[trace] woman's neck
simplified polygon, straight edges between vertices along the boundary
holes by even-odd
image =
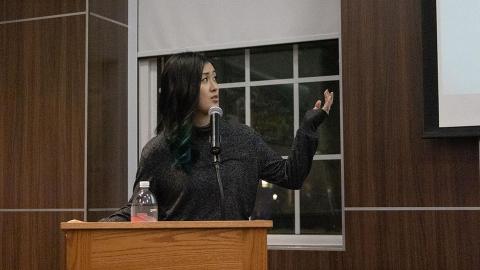
[[[205,114],[198,112],[194,115],[193,120],[193,125],[197,127],[202,127],[207,126],[210,122],[210,118],[208,114]]]

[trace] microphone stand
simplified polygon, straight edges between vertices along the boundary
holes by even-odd
[[[219,188],[220,194],[221,217],[222,220],[225,220],[225,202],[223,185],[220,174],[220,160],[219,153],[215,154],[214,152],[213,157],[213,162],[216,172],[216,176]]]

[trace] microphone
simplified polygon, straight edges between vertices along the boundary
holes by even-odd
[[[220,147],[220,131],[219,127],[220,117],[224,114],[221,108],[217,106],[213,106],[209,109],[208,113],[210,117],[210,122],[212,127],[211,142],[211,151],[213,155],[213,163],[215,168],[217,181],[218,182],[220,197],[220,201],[221,219],[225,220],[226,215],[225,208],[225,201],[223,185],[221,178],[220,171],[220,160],[219,156],[221,148]]]
[[[211,146],[211,151],[215,156],[219,154],[221,149],[220,146],[220,136],[219,121],[223,114],[223,110],[219,107],[217,106],[213,106],[209,109],[208,113],[210,117],[211,127],[212,125]]]

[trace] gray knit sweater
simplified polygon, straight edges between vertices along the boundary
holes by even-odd
[[[259,179],[290,189],[299,189],[302,185],[310,170],[313,156],[317,147],[318,137],[314,131],[327,115],[320,109],[307,123],[304,122],[296,134],[288,160],[284,159],[270,148],[255,131],[245,125],[234,125],[222,120],[220,124],[221,144],[222,148],[220,156],[220,172],[223,183],[225,202],[225,219],[230,220],[244,220],[249,218],[254,207]],[[172,167],[174,158],[161,134],[151,139],[143,149],[135,181],[134,195],[138,190],[140,181],[150,181],[150,189],[157,199],[159,208],[159,220],[217,220],[221,219],[220,193],[209,142],[210,127],[193,129],[192,136],[192,172],[188,174],[181,170]],[[131,198],[129,203],[102,221],[130,221]]]

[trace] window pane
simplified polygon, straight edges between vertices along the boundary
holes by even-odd
[[[262,219],[273,220],[273,228],[268,232],[271,234],[294,234],[294,191],[279,187],[266,182],[262,181],[257,194],[255,208],[252,214],[252,219]]]
[[[254,48],[250,50],[250,71],[251,81],[282,79],[293,78],[293,49],[292,45],[283,45],[279,46],[273,46]]]
[[[293,85],[290,84],[286,85],[260,86],[251,88],[251,125],[255,130],[261,134],[266,143],[281,155],[289,155],[290,149],[293,139]]]
[[[300,212],[301,234],[342,234],[341,196],[341,173],[340,160],[327,160],[323,161],[313,161],[312,168],[309,175],[306,180],[300,193]]]
[[[334,39],[330,40],[304,43],[299,44],[299,77],[312,77],[316,76],[339,75],[339,67],[338,44],[338,39]]]
[[[244,49],[238,49],[236,50],[231,50],[219,51],[207,52],[206,56],[211,59],[215,68],[218,78],[218,82],[220,83],[245,82],[245,56]]]
[[[327,81],[323,82],[305,83],[299,84],[299,111],[300,121],[302,121],[306,111],[313,108],[316,100],[321,99],[323,104],[324,100],[323,93],[326,88],[334,92],[334,102],[332,105],[329,115],[319,127],[317,132],[320,138],[317,150],[317,154],[340,154],[340,107],[339,81]]]
[[[220,105],[223,111],[223,118],[231,123],[236,123],[245,124],[245,88],[222,88],[220,91]]]

